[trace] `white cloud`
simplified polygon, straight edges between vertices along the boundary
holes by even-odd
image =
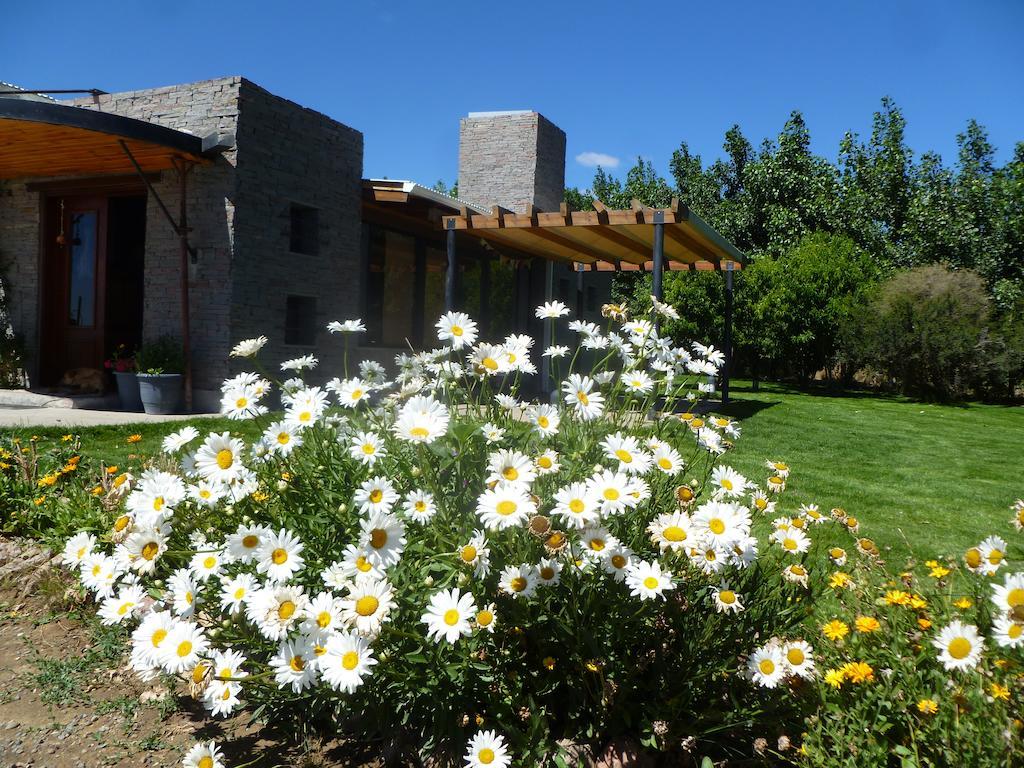
[[[604,168],[617,168],[620,162],[619,158],[604,153],[587,151],[579,154],[575,157],[576,162],[585,167],[595,167],[600,166]]]

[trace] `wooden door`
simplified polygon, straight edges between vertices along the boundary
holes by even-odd
[[[45,230],[42,310],[43,332],[40,367],[43,385],[56,385],[67,370],[78,368],[103,369],[105,304],[107,223],[107,200],[103,197],[66,196],[48,198]]]

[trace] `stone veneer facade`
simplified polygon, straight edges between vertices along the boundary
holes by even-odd
[[[362,136],[358,131],[273,94],[238,76],[182,85],[105,95],[70,102],[78,106],[120,114],[203,136],[211,133],[234,134],[236,144],[209,164],[195,167],[188,180],[190,242],[199,252],[190,268],[191,339],[196,407],[215,407],[220,380],[239,367],[230,365],[227,355],[234,342],[263,333],[271,339],[263,355],[270,364],[315,350],[283,344],[287,295],[316,298],[317,346],[325,371],[336,369],[340,360],[340,343],[327,343],[324,327],[329,320],[356,316],[359,304]],[[26,189],[24,180],[0,181],[0,257],[8,280],[11,323],[27,342],[30,376],[39,369],[32,357],[39,349],[39,260],[41,195]],[[143,336],[147,341],[165,334],[180,335],[179,240],[151,195],[147,205]],[[293,202],[319,210],[318,255],[295,254],[289,251],[290,206]],[[170,170],[153,186],[171,211],[177,213],[179,190],[176,174]]]
[[[527,111],[472,113],[460,121],[459,170],[458,176],[459,196],[468,201],[486,206],[499,205],[521,213],[531,204],[543,210],[557,210],[564,197],[564,180],[566,137],[563,131],[539,113]]]

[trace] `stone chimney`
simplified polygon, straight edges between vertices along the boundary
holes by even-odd
[[[548,119],[534,111],[521,111],[473,112],[460,121],[458,192],[460,198],[484,206],[498,205],[522,213],[531,204],[544,211],[557,210],[564,196],[566,134]]]

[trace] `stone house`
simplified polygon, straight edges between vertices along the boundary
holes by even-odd
[[[194,408],[216,408],[221,380],[239,368],[227,356],[235,341],[265,334],[270,340],[262,356],[270,364],[312,352],[320,358],[319,378],[341,374],[342,343],[325,330],[329,321],[363,317],[369,331],[358,338],[359,355],[389,362],[397,351],[433,345],[433,323],[444,309],[447,264],[456,263],[456,304],[478,319],[489,336],[522,331],[540,337],[532,309],[547,295],[561,298],[594,319],[609,294],[609,274],[594,274],[583,293],[570,264],[547,267],[537,254],[464,235],[455,261],[446,256],[442,217],[558,210],[564,190],[565,133],[544,116],[528,111],[473,113],[460,121],[458,200],[411,182],[363,178],[363,136],[358,130],[273,94],[240,76],[187,84],[112,94],[97,92],[58,102],[0,85],[0,277],[6,289],[8,320],[25,345],[27,374],[32,387],[54,387],[67,369],[100,367],[119,343],[133,348],[164,335],[189,340]]]

